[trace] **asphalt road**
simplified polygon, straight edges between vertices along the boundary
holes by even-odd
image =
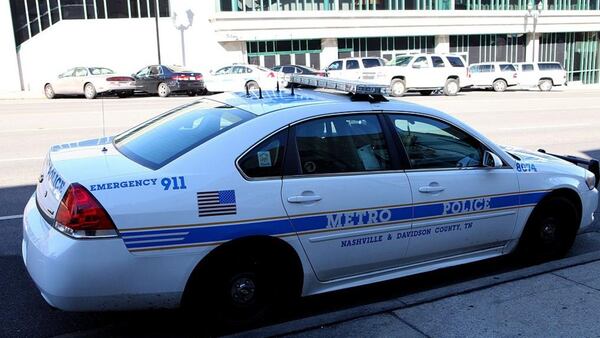
[[[0,208],[0,269],[3,273],[0,283],[0,336],[76,336],[80,334],[88,336],[131,334],[147,336],[181,334],[202,331],[198,324],[184,325],[179,311],[147,311],[108,313],[67,313],[50,308],[40,296],[25,270],[20,255],[21,230],[19,217],[27,200],[32,193],[44,157],[50,145],[115,134],[166,110],[198,98],[175,97],[164,99],[159,98],[103,99],[96,100],[74,99],[46,100],[42,99],[20,100],[0,100]],[[600,119],[596,116],[600,109],[599,90],[566,90],[544,93],[533,91],[513,91],[498,93],[482,91],[462,93],[456,97],[433,96],[427,97],[408,95],[405,100],[427,105],[450,113],[472,125],[496,142],[534,149],[543,148],[550,152],[600,158]],[[514,269],[520,265],[509,260],[500,259],[362,288],[307,299],[283,311],[275,320],[280,321],[376,301],[404,294]],[[595,232],[580,235],[571,254],[576,255],[600,249],[600,233]]]

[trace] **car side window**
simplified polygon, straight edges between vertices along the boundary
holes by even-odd
[[[76,68],[74,75],[76,77],[81,77],[86,76],[88,75],[88,71],[84,68]]]
[[[284,66],[282,70],[283,73],[288,74],[293,74],[295,71],[294,67],[286,66]]]
[[[215,72],[215,75],[221,75],[228,74],[230,71],[232,67],[224,67],[220,69]]]
[[[75,69],[73,68],[70,69],[59,75],[60,78],[71,77],[72,77]]]
[[[150,69],[149,75],[153,76],[158,75],[159,75],[160,71],[158,66],[151,66]]]
[[[494,72],[494,65],[479,65],[480,72]]]
[[[511,64],[500,64],[500,70],[503,72],[512,72],[516,71],[515,67]]]
[[[338,70],[342,69],[342,61],[335,61],[329,65],[327,69],[330,70]]]
[[[302,174],[308,175],[313,174],[361,172],[391,169],[391,162],[387,145],[377,115],[349,115],[321,118],[301,123],[295,127],[295,137]]]
[[[413,67],[418,68],[427,68],[429,67],[429,63],[426,57],[422,56],[423,57],[419,57],[414,61],[413,66]]]
[[[532,64],[523,64],[521,67],[523,72],[533,71],[534,69]]]
[[[419,116],[395,114],[389,116],[406,151],[412,169],[428,169],[476,167],[481,167],[484,147],[476,139],[457,128],[440,120]]]
[[[145,77],[149,75],[149,67],[145,67],[136,73],[136,77]]]
[[[441,57],[435,56],[431,56],[432,62],[434,68],[437,67],[445,67],[444,61],[443,61]]]
[[[234,66],[236,67],[233,67],[232,73],[235,74],[241,74],[245,73],[245,67],[238,66]]]
[[[374,59],[362,59],[363,66],[364,68],[368,68],[377,67],[382,65],[380,60],[378,59],[372,58]]]
[[[276,177],[281,177],[283,172],[283,166],[285,154],[285,147],[287,142],[288,130],[286,129],[268,138],[253,148],[242,157],[238,163],[240,168],[246,176],[253,178]]]
[[[346,63],[346,69],[358,69],[360,68],[358,60],[347,60]]]
[[[464,63],[462,61],[459,57],[447,57],[448,62],[453,66],[451,67],[464,67]]]

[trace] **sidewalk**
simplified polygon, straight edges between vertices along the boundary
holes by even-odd
[[[29,99],[40,99],[45,98],[43,91],[38,92],[28,91],[16,91],[12,92],[0,92],[0,100],[8,100]]]
[[[600,261],[596,260],[588,263],[545,273],[479,290],[378,314],[294,334],[288,337],[480,337],[503,337],[507,336],[540,337],[584,337],[597,336],[600,332],[600,323],[597,319],[600,308]]]

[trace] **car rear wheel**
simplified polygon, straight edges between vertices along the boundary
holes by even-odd
[[[560,258],[564,256],[573,245],[577,232],[579,219],[576,207],[571,201],[564,197],[554,197],[544,201],[533,212],[526,226],[519,243],[518,253],[525,259],[529,261],[537,262]]]
[[[44,88],[44,92],[46,97],[49,99],[54,99],[56,95],[54,91],[52,86],[50,84],[46,84]]]
[[[390,87],[391,95],[395,97],[399,97],[403,96],[406,91],[406,85],[404,80],[400,79],[395,79],[391,81]]]
[[[420,95],[424,96],[428,96],[432,94],[433,91],[431,90],[421,90],[423,91],[419,91]]]
[[[94,99],[97,95],[96,89],[92,83],[86,83],[84,87],[84,94],[87,99]]]
[[[169,96],[171,92],[170,89],[166,83],[163,82],[159,84],[157,90],[159,96],[162,97],[167,97]]]
[[[257,82],[253,81],[248,81],[246,84],[246,88],[250,91],[254,90],[258,90],[259,88],[259,86]]]
[[[197,93],[196,91],[188,91],[187,94],[188,96],[192,97],[198,94]]]
[[[460,90],[460,88],[458,80],[454,79],[447,79],[443,90],[445,95],[448,96],[453,96],[457,95]]]
[[[540,90],[541,91],[549,91],[552,89],[553,85],[552,81],[548,79],[544,79],[539,82],[538,87]]]
[[[505,80],[501,79],[498,79],[494,81],[492,85],[493,90],[497,92],[502,92],[506,90],[507,88],[507,83]]]

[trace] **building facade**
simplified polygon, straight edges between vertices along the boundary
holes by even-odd
[[[229,62],[246,62],[270,67],[290,63],[322,68],[337,58],[356,56],[379,56],[389,60],[400,54],[422,52],[459,53],[470,63],[489,61],[559,61],[567,70],[569,81],[587,84],[599,83],[600,0],[200,0],[10,0],[10,14],[6,14],[6,6],[0,8],[0,19],[7,18],[12,22],[13,38],[0,40],[0,57],[18,65],[18,76],[11,76],[12,86],[25,90],[41,90],[45,81],[68,68],[79,65],[101,65],[129,75],[150,63],[179,64],[206,73]]]

